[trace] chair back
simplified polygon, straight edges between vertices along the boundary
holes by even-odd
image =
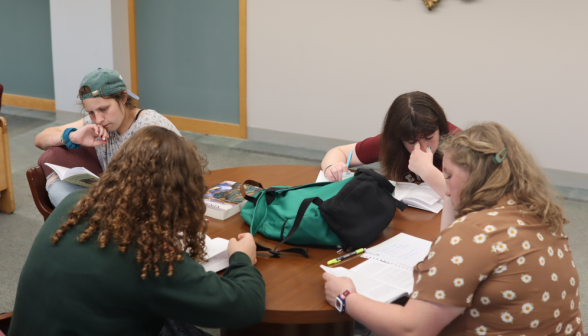
[[[36,206],[39,211],[44,218],[44,220],[48,220],[47,219],[54,209],[54,207],[50,201],[48,194],[45,187],[46,185],[46,179],[45,174],[43,170],[40,166],[36,166],[27,170],[26,174],[30,189]]]
[[[2,100],[3,90],[3,86],[4,85],[0,84],[0,108],[1,110]]]
[[[102,170],[94,147],[82,147],[78,149],[69,149],[62,146],[52,147],[44,152],[38,159],[38,166],[32,168],[26,171],[27,178],[35,204],[46,221],[54,209],[46,190],[46,177],[54,171],[44,163],[51,163],[68,168],[83,167],[89,170],[98,176],[101,176]]]
[[[2,83],[1,85],[0,83],[0,108],[1,110],[2,103],[3,87]]]
[[[5,336],[5,333],[7,333],[13,313],[11,312],[7,313],[1,313],[0,316],[0,336]]]

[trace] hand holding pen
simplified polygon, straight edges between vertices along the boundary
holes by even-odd
[[[325,168],[324,173],[326,178],[331,181],[338,181],[342,180],[344,173],[349,171],[349,167],[353,154],[353,150],[351,150],[348,156],[346,163],[341,162],[337,162],[329,165]]]

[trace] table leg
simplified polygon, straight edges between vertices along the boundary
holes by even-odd
[[[261,323],[248,328],[238,329],[221,329],[221,336],[238,336],[245,335],[268,336],[296,336],[300,335],[309,336],[318,336],[331,335],[336,336],[340,335],[345,336],[353,336],[353,321],[347,321],[345,322],[310,324],[287,324]]]

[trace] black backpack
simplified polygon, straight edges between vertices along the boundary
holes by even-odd
[[[280,253],[277,248],[288,241],[298,230],[302,222],[306,232],[310,232],[306,226],[313,224],[313,220],[303,220],[310,204],[315,204],[330,230],[339,238],[341,245],[335,247],[347,250],[370,246],[392,220],[398,208],[403,212],[407,205],[391,196],[395,188],[386,178],[372,170],[360,168],[356,172],[353,178],[346,182],[336,195],[325,201],[318,197],[312,197],[304,199],[299,206],[294,220],[288,231],[287,229],[288,219],[281,226],[281,233],[278,240],[282,241],[273,250],[262,246],[258,246],[258,251],[267,251],[278,257]],[[291,248],[282,251],[302,254],[307,257],[307,251],[299,248]],[[266,189],[270,192],[281,189],[278,187]]]

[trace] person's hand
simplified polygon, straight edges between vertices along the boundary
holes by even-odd
[[[257,261],[256,256],[256,245],[253,236],[249,233],[242,233],[238,235],[237,239],[233,238],[230,239],[227,252],[230,258],[233,253],[238,252],[242,252],[246,254],[250,258],[253,265],[255,265]]]
[[[333,164],[324,171],[325,177],[330,181],[341,181],[343,176],[343,172],[348,172],[349,170],[346,164],[342,162],[338,162]]]
[[[334,275],[328,273],[324,273],[323,278],[325,281],[325,296],[327,301],[331,306],[335,307],[336,298],[346,290],[356,290],[352,280],[346,277],[337,277]]]
[[[69,138],[72,143],[77,144],[88,147],[94,147],[102,145],[107,143],[109,136],[108,131],[103,127],[99,125],[93,124],[88,124],[83,127],[75,131],[69,133]]]
[[[420,147],[417,142],[415,145],[410,157],[408,166],[409,170],[413,172],[423,178],[429,175],[431,169],[435,168],[433,165],[433,154],[429,146],[424,153]]]

